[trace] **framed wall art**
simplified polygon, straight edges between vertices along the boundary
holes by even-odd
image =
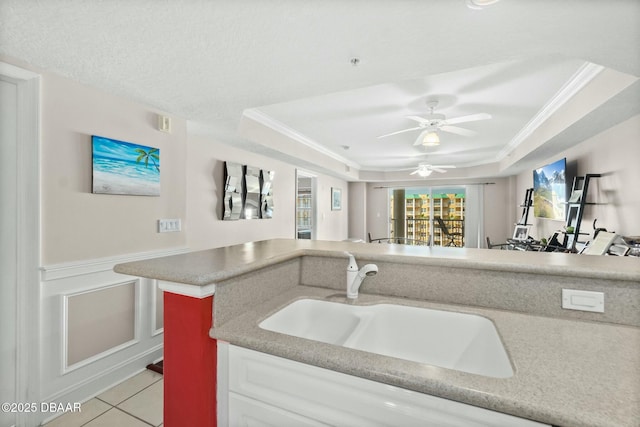
[[[339,188],[332,187],[331,190],[331,210],[341,210],[341,206],[342,206],[341,202],[342,200],[341,193],[341,189]]]
[[[92,193],[100,194],[155,196],[160,196],[160,149],[112,139],[95,135],[91,137],[92,143]]]
[[[224,162],[224,190],[222,220],[259,219],[269,219],[273,217],[274,208],[273,201],[273,181],[275,172],[233,162]]]

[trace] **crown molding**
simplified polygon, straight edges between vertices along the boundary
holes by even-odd
[[[361,169],[361,166],[353,161],[341,156],[330,150],[313,140],[268,115],[257,109],[252,108],[243,110],[243,116],[251,119],[278,132],[283,135],[308,147],[322,154],[340,162],[352,168]]]
[[[498,154],[497,159],[499,161],[507,157],[511,152],[525,141],[528,137],[554,114],[590,82],[606,68],[590,62],[585,62],[552,98],[544,106],[516,135]]]

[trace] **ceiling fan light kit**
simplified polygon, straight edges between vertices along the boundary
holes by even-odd
[[[441,173],[445,173],[447,169],[455,168],[455,165],[432,165],[425,163],[420,163],[414,171],[409,174],[412,175],[418,174],[421,177],[425,178],[431,175],[433,171]]]
[[[440,144],[439,136],[436,132],[440,131],[468,137],[474,137],[477,133],[471,130],[451,125],[462,123],[491,119],[492,115],[485,113],[479,113],[451,118],[448,119],[444,114],[435,113],[434,110],[438,105],[438,101],[432,100],[426,102],[430,113],[423,117],[412,115],[405,117],[417,123],[418,126],[413,127],[378,136],[378,138],[383,138],[416,130],[421,130],[422,132],[414,144],[415,146],[420,145],[435,146]]]
[[[477,134],[475,131],[451,125],[462,123],[491,119],[492,115],[485,113],[478,113],[446,119],[448,118],[443,114],[435,113],[435,110],[439,104],[438,100],[427,99],[426,104],[430,112],[423,117],[412,115],[404,117],[417,123],[418,126],[413,127],[378,136],[378,138],[383,138],[416,130],[420,130],[421,132],[413,145],[418,146],[422,145],[426,147],[439,146],[440,142],[439,132],[441,131],[467,137],[472,137]],[[435,166],[424,163],[420,163],[417,168],[412,171],[410,175],[418,175],[423,178],[429,177],[433,171],[443,173],[450,168],[456,168],[452,165],[439,165]]]
[[[470,9],[480,10],[486,7],[494,4],[498,2],[500,0],[466,0],[466,3],[467,7],[472,8]]]
[[[435,132],[428,132],[425,136],[422,142],[423,145],[428,146],[436,146],[440,145],[440,140],[438,134]]]

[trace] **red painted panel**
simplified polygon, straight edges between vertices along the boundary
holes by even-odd
[[[164,292],[164,427],[215,427],[217,423],[216,416],[216,367],[217,363],[216,342],[208,336],[212,323],[213,295],[202,299]]]

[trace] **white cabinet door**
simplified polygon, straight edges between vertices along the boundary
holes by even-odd
[[[544,424],[445,399],[408,390],[246,349],[218,342],[219,361],[228,362],[228,398],[236,400],[241,396],[253,402],[241,405],[237,402],[228,404],[229,426],[272,425],[267,422],[272,418],[255,414],[260,410],[273,416],[287,414],[295,415],[308,422],[315,420],[318,424],[309,425],[360,426],[399,426],[478,427],[483,426],[500,427],[540,427]],[[220,364],[218,387],[227,388],[227,377],[221,381]],[[268,424],[253,424],[247,420],[255,419]],[[275,424],[280,426],[297,425],[293,424]],[[228,346],[228,354],[219,354],[226,351]]]
[[[229,393],[229,426],[240,427],[326,427],[328,424],[321,423],[316,421],[277,407],[263,403],[255,399],[245,397],[236,393]]]

